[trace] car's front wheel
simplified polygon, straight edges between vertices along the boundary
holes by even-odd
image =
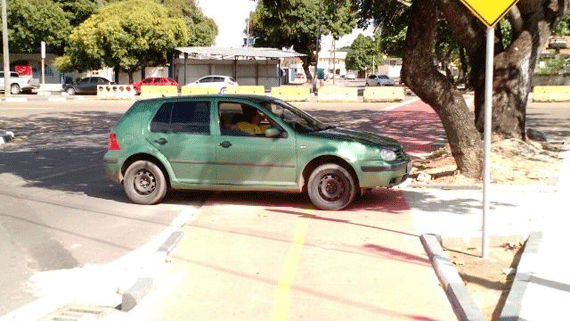
[[[167,186],[165,177],[163,172],[157,165],[149,161],[141,160],[135,162],[128,167],[125,174],[124,185],[125,192],[130,201],[134,202],[134,203],[146,205],[159,203],[166,196]]]
[[[71,87],[66,90],[66,91],[68,95],[74,95],[76,92],[74,88],[72,87]]]
[[[10,88],[10,93],[16,95],[16,94],[20,94],[21,93],[21,89],[19,85],[17,84],[12,84]]]
[[[352,176],[346,169],[339,165],[335,164],[323,164],[315,169],[310,175],[307,188],[308,194],[313,204],[320,209],[325,210],[340,210],[348,206],[354,200],[356,193],[356,185]]]

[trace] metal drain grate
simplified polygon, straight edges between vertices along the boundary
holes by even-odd
[[[77,304],[69,304],[46,316],[40,319],[39,321],[77,321],[98,320],[102,318],[115,309],[111,307],[94,306]]]

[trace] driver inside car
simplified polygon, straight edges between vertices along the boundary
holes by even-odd
[[[242,131],[251,135],[264,135],[267,128],[271,128],[271,121],[267,117],[261,113],[256,109],[252,108],[247,108],[249,109],[244,109],[244,114],[246,121],[241,121],[233,125],[228,125],[228,129],[237,129]],[[263,120],[269,120],[270,124],[266,125],[260,125]]]

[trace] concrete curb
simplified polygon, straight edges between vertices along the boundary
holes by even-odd
[[[120,311],[127,312],[133,309],[149,292],[152,288],[154,283],[154,277],[139,277],[127,290],[122,293]],[[184,215],[176,219],[172,224],[172,226],[178,229],[170,234],[170,235],[155,252],[156,260],[154,260],[155,263],[162,262],[169,262],[168,254],[173,250],[184,235],[184,233],[181,229],[186,223],[195,213],[192,213],[189,218],[188,215]]]
[[[516,274],[510,290],[499,318],[500,321],[512,321],[521,320],[519,316],[521,311],[523,297],[533,272],[534,263],[532,263],[539,249],[543,236],[542,232],[532,232],[529,236],[525,244],[524,250],[516,271]]]
[[[10,141],[15,137],[13,132],[10,131],[6,131],[0,130],[0,144],[2,144],[6,143]]]
[[[441,247],[440,240],[438,236],[431,234],[422,234],[420,239],[444,290],[459,321],[484,321],[484,316],[477,306],[470,293],[466,288],[455,267],[451,262]]]
[[[4,98],[0,99],[0,101],[2,101],[10,103],[24,103],[32,101],[44,101],[51,102],[72,101],[83,100],[87,99],[83,96],[51,96],[47,95],[49,96],[39,96],[31,98],[27,97],[14,97]]]

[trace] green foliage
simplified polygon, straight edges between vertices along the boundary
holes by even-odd
[[[218,32],[218,28],[214,20],[204,15],[202,10],[196,5],[195,0],[160,0],[160,3],[164,5],[169,11],[171,16],[181,18],[186,21],[188,28],[188,41],[182,46],[210,46],[213,44]]]
[[[70,24],[66,14],[61,5],[50,0],[9,0],[7,4],[7,14],[9,29],[8,33],[10,42],[9,44],[11,52],[30,53],[39,48],[41,41],[45,41],[48,46],[57,50],[62,51],[65,44],[65,40],[71,30]]]
[[[559,55],[551,58],[541,59],[545,66],[540,68],[538,64],[536,69],[535,73],[539,74],[548,75],[552,75],[561,74],[565,73],[567,69],[570,65],[566,57]]]
[[[570,13],[567,13],[556,26],[552,33],[555,36],[570,36]]]
[[[170,17],[168,10],[161,5],[153,1],[143,0],[126,0],[107,5],[72,31],[69,37],[69,44],[65,51],[65,55],[56,61],[56,68],[63,70],[72,70],[84,71],[106,67],[115,67],[125,71],[131,75],[136,70],[145,66],[166,64],[168,57],[175,47],[187,43],[188,38],[186,24],[183,19]]]
[[[262,47],[285,48],[292,48],[296,51],[307,55],[304,59],[305,65],[313,60],[316,49],[316,42],[320,9],[318,0],[292,0],[288,1],[279,1],[270,5],[259,2],[255,12],[250,15],[251,27],[250,33],[256,38],[256,46]],[[351,32],[356,25],[356,15],[352,8],[351,0],[322,0],[321,35],[326,35],[330,34],[337,39],[343,35]]]
[[[90,16],[97,11],[99,1],[95,0],[54,0],[55,2],[60,4],[66,15],[72,27],[78,26]]]
[[[380,42],[371,37],[360,34],[353,42],[350,47],[346,57],[346,69],[355,70],[359,71],[364,70],[372,70],[373,65],[377,66],[382,64],[384,60],[380,50]]]

